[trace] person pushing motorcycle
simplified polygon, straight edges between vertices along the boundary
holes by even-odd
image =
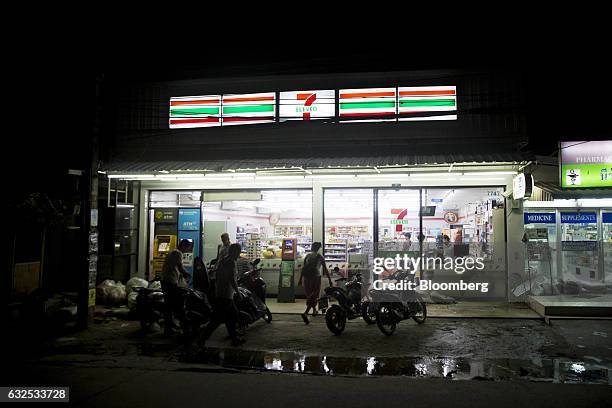
[[[240,295],[236,279],[236,264],[241,252],[241,246],[238,244],[230,244],[227,256],[219,261],[219,265],[216,272],[215,298],[213,316],[202,334],[201,341],[202,347],[223,321],[234,345],[238,345],[244,343],[244,339],[239,337],[237,331],[236,326],[238,318],[238,311],[234,299],[235,294]]]

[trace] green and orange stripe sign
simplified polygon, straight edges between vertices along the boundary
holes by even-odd
[[[170,128],[183,128],[202,127],[221,126],[221,95],[208,95],[206,96],[172,97],[170,101],[170,118],[169,122]]]
[[[272,92],[270,93],[244,94],[238,95],[223,95],[222,102],[222,125],[232,125],[275,122],[276,114],[276,94]]]
[[[332,118],[335,113],[335,100],[339,106],[338,113],[341,122],[372,121],[396,121],[457,120],[457,94],[455,86],[420,86],[410,87],[348,89],[340,89],[336,100],[334,90],[316,91],[293,91],[281,92],[280,105],[280,120],[308,120],[316,118]],[[169,128],[182,128],[205,127],[277,122],[277,104],[275,91],[266,93],[172,97],[170,101]]]
[[[373,119],[380,120],[387,118],[393,120],[396,114],[396,88],[367,88],[365,89],[345,89],[339,91],[339,115],[341,119],[352,119],[356,121]]]
[[[456,86],[431,86],[427,87],[398,87],[398,116],[400,121],[405,120],[455,120],[457,111],[456,90]]]

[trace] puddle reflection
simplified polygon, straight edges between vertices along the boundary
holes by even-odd
[[[608,368],[589,365],[582,361],[535,358],[530,360],[508,359],[473,360],[466,358],[428,357],[339,357],[323,355],[314,355],[292,352],[276,352],[254,351],[239,349],[217,349],[211,348],[196,357],[189,355],[189,362],[210,363],[232,368],[244,368],[326,375],[375,376],[399,376],[441,378],[460,380],[478,379],[501,380],[514,380],[521,379],[562,383],[585,383],[612,384],[612,372]]]

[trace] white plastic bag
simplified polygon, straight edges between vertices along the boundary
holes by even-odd
[[[131,277],[133,278],[129,279],[126,285],[126,292],[128,297],[128,301],[129,301],[129,297],[133,291],[134,286],[135,287],[148,287],[148,282],[144,279],[137,277]]]
[[[126,303],[127,299],[125,286],[121,282],[117,282],[114,287],[108,288],[107,303],[108,306],[118,306],[122,304]]]
[[[109,290],[115,287],[116,285],[115,280],[105,280],[96,287],[96,303],[102,305],[107,305]]]
[[[137,303],[137,299],[138,293],[134,292],[132,292],[128,295],[128,299],[127,302],[129,310],[131,311],[136,307]]]
[[[156,280],[149,283],[149,288],[154,289],[161,289],[161,281],[157,280]]]

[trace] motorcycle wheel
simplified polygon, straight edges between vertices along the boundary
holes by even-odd
[[[346,323],[346,314],[338,305],[332,305],[327,311],[325,315],[326,324],[329,330],[335,335],[340,335],[344,331]]]
[[[381,305],[377,313],[376,318],[376,322],[379,329],[384,335],[391,336],[395,332],[397,325],[395,318],[389,306],[385,305]]]
[[[416,303],[417,310],[414,316],[412,316],[413,320],[418,324],[422,324],[425,322],[427,315],[427,310],[425,302],[421,301],[420,301]]]
[[[266,321],[266,323],[271,323],[272,319],[272,314],[269,309],[269,308],[266,307],[266,312],[264,316],[264,321]]]
[[[370,309],[370,303],[368,302],[363,302],[361,308],[362,306],[362,317],[365,322],[369,325],[376,323],[376,312],[372,312]]]

